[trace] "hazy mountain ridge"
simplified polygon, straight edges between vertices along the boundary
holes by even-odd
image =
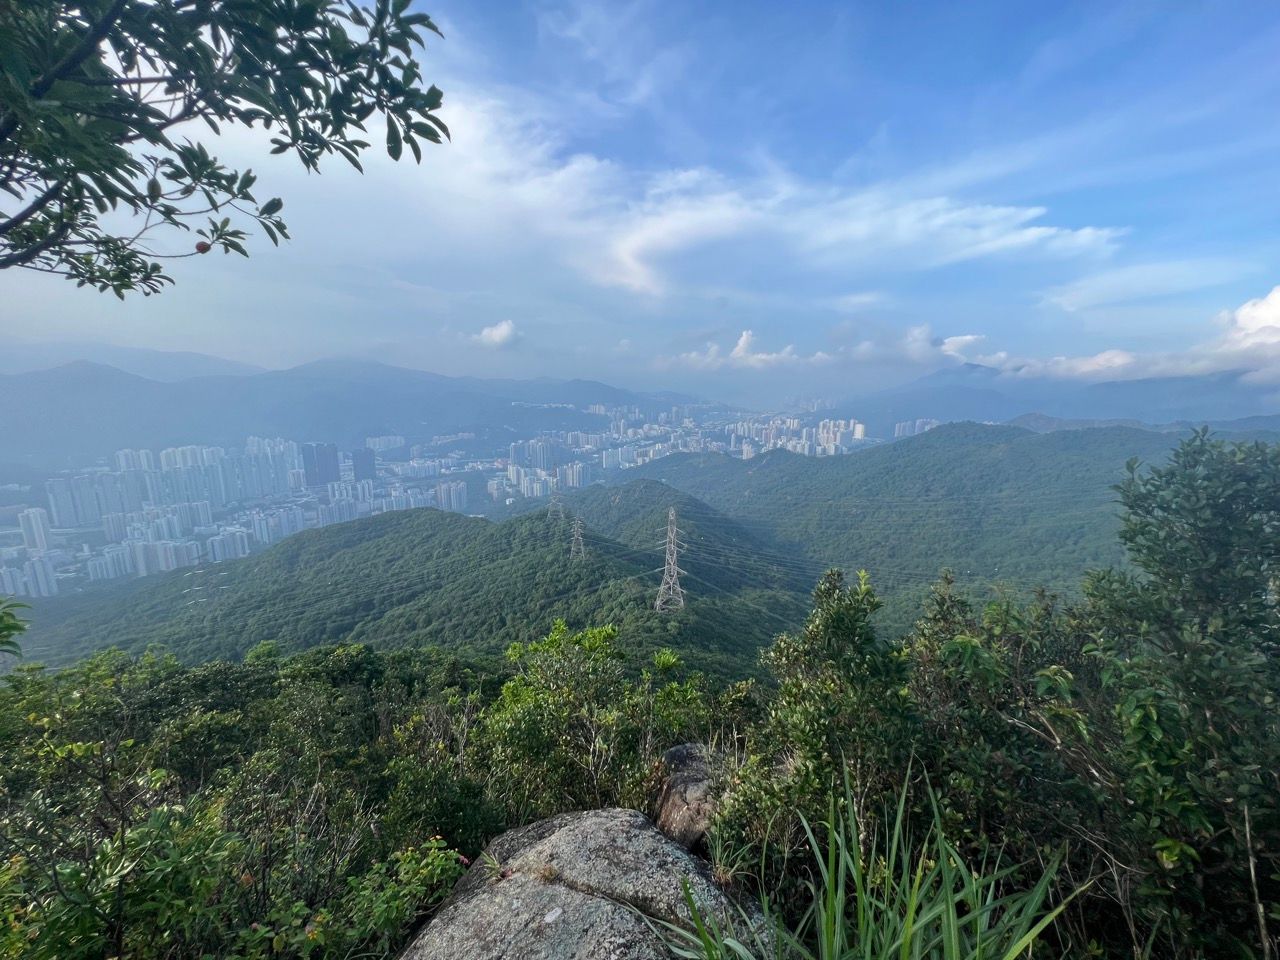
[[[1023,415],[1010,420],[1009,424],[1042,433],[1064,430],[1072,430],[1114,427],[1121,427],[1165,433],[1184,433],[1203,426],[1224,437],[1245,437],[1272,440],[1280,436],[1280,414],[1253,416],[1236,419],[1203,421],[1186,420],[1164,423],[1151,423],[1129,419],[1071,419],[1051,417],[1043,414],[1034,413]]]
[[[8,459],[53,466],[82,463],[124,447],[158,447],[190,443],[236,445],[252,434],[337,442],[343,446],[362,444],[364,436],[393,433],[413,439],[460,432],[490,432],[498,445],[506,435],[529,435],[539,430],[600,428],[603,418],[580,411],[529,404],[657,403],[648,397],[589,381],[491,381],[450,377],[375,363],[339,360],[317,362],[285,370],[239,375],[204,376],[176,382],[151,380],[104,365],[81,361],[44,371],[0,376],[0,408],[6,409],[5,455]]]
[[[925,418],[946,421],[965,420],[1004,422],[1033,413],[1064,420],[1122,421],[1136,424],[1168,424],[1234,420],[1261,415],[1280,414],[1280,393],[1275,388],[1250,382],[1241,370],[1203,375],[1095,382],[1015,375],[974,363],[940,370],[905,385],[873,393],[838,405],[835,415],[852,415],[867,423],[874,435],[891,436],[895,422]]]
[[[266,368],[252,364],[197,352],[156,350],[93,342],[8,342],[0,359],[0,374],[10,374],[36,372],[81,361],[112,366],[129,373],[155,380],[170,382],[203,376],[222,375],[247,375],[264,372]]]

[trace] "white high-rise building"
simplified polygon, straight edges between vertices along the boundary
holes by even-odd
[[[58,586],[55,573],[52,564],[47,558],[37,557],[25,563],[23,569],[30,595],[40,597],[51,597],[58,594]]]
[[[26,596],[27,588],[25,577],[20,569],[5,567],[0,567],[0,594],[6,594],[12,596]]]
[[[28,549],[42,552],[48,550],[50,545],[50,527],[48,513],[42,508],[29,508],[21,512],[18,516],[24,544]]]

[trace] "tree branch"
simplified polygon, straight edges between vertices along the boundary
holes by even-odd
[[[104,15],[85,35],[77,45],[73,48],[44,76],[38,79],[31,88],[29,94],[35,100],[41,99],[59,79],[65,78],[66,73],[82,64],[97,47],[120,17],[128,0],[115,0]],[[0,141],[5,141],[14,133],[18,125],[16,118],[0,122]]]
[[[7,220],[0,221],[0,237],[6,235],[46,207],[65,186],[65,181],[57,180],[51,184],[49,188],[34,199],[26,208]]]

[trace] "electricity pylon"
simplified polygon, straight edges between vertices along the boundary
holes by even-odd
[[[574,562],[585,561],[585,547],[583,537],[583,521],[579,518],[575,517],[572,523],[572,535],[570,553],[570,560]]]
[[[683,608],[685,602],[684,593],[679,581],[679,575],[684,572],[678,566],[680,543],[676,511],[673,507],[669,509],[666,539],[664,572],[662,582],[659,588],[654,608],[657,612],[666,612]]]
[[[548,518],[562,521],[565,517],[563,501],[559,492],[552,492],[548,512]]]

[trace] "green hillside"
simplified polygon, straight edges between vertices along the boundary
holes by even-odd
[[[1122,478],[1127,459],[1161,462],[1177,439],[1171,435],[1119,427],[1038,434],[1016,427],[959,423],[942,426],[919,436],[854,455],[814,460],[778,450],[745,462],[722,455],[677,455],[624,474],[660,480],[722,512],[771,547],[770,551],[731,562],[778,563],[811,581],[824,567],[867,568],[888,602],[881,621],[891,631],[907,628],[930,584],[944,567],[953,569],[963,584],[984,588],[993,582],[1021,591],[1044,585],[1058,591],[1074,591],[1084,570],[1119,563],[1123,555],[1115,537],[1116,515],[1112,486]]]
[[[57,664],[107,645],[136,651],[160,643],[190,662],[238,656],[262,641],[273,641],[286,651],[339,642],[363,642],[385,648],[435,645],[472,656],[499,654],[513,641],[527,641],[545,634],[558,616],[575,626],[611,622],[622,628],[622,642],[642,652],[670,645],[685,653],[690,663],[718,673],[754,662],[756,648],[801,618],[808,587],[778,567],[746,566],[736,571],[694,560],[688,568],[689,583],[700,587],[684,611],[661,617],[651,609],[663,559],[659,544],[669,505],[680,509],[686,539],[716,556],[752,542],[752,538],[709,508],[654,482],[616,490],[598,490],[583,501],[588,557],[582,564],[569,561],[570,521],[539,512],[500,523],[427,509],[393,513],[300,534],[254,557],[37,602],[31,612],[33,626],[24,644],[29,657]]]
[[[673,456],[626,474],[626,485],[590,487],[567,498],[566,509],[584,520],[588,562],[569,563],[570,521],[549,518],[546,509],[498,522],[428,510],[396,513],[304,533],[252,558],[37,602],[27,648],[30,656],[61,664],[90,650],[113,645],[135,650],[159,642],[189,661],[239,656],[260,641],[274,641],[287,651],[352,640],[387,648],[436,645],[469,655],[498,654],[512,641],[539,637],[559,615],[575,626],[613,621],[623,629],[624,641],[642,650],[673,645],[701,666],[719,673],[749,668],[761,643],[798,624],[814,581],[827,568],[868,569],[886,602],[879,624],[892,634],[906,630],[918,614],[921,600],[942,568],[954,569],[965,589],[979,594],[995,584],[1020,592],[1042,585],[1071,594],[1085,569],[1121,562],[1112,489],[1130,457],[1162,461],[1174,439],[1167,434],[1118,427],[1039,434],[1015,427],[956,424],[853,456],[815,460],[777,451],[745,462],[723,456]],[[680,561],[689,604],[682,613],[661,618],[652,611],[668,507],[676,507],[683,545]]]

